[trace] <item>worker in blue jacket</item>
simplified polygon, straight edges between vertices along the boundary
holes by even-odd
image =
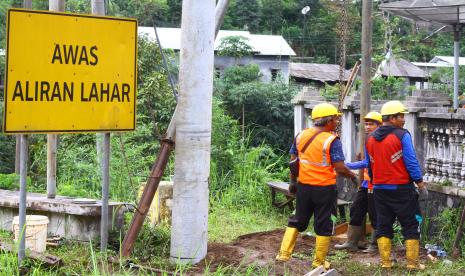
[[[366,143],[366,161],[370,163],[369,172],[373,184],[375,208],[377,213],[377,226],[376,233],[382,268],[389,269],[393,266],[390,258],[391,248],[391,241],[393,237],[393,224],[397,217],[401,225],[406,247],[407,270],[424,269],[418,262],[419,250],[420,227],[422,220],[418,200],[419,196],[426,197],[428,193],[422,177],[422,172],[416,156],[410,133],[403,127],[405,123],[404,114],[409,113],[400,101],[391,101],[384,104],[381,110],[383,125],[369,136]]]
[[[335,249],[347,249],[355,251],[359,249],[358,244],[364,233],[362,225],[367,212],[373,229],[372,238],[368,248],[363,252],[368,253],[377,251],[377,246],[375,234],[376,224],[376,219],[377,219],[374,205],[373,194],[373,187],[368,172],[369,163],[365,158],[363,160],[345,164],[349,169],[353,170],[364,169],[364,179],[358,190],[353,203],[350,209],[350,220],[347,233],[347,241],[344,243],[335,245]],[[364,118],[366,134],[369,135],[375,131],[382,123],[382,117],[380,113],[372,111],[367,114]]]

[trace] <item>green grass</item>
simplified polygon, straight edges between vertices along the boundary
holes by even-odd
[[[285,227],[287,222],[287,215],[276,213],[272,215],[269,213],[261,212],[246,208],[229,209],[221,206],[212,207],[212,211],[209,215],[209,242],[222,242],[227,243],[242,235],[255,232],[266,231]]]

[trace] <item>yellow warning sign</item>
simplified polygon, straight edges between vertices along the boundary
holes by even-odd
[[[7,44],[4,107],[4,133],[49,133],[127,131],[135,129],[136,88],[137,20],[128,19],[16,9],[9,9],[7,20]]]

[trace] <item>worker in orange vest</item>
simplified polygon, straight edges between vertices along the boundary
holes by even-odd
[[[311,116],[314,127],[306,129],[298,134],[290,151],[291,155],[291,161],[299,160],[299,171],[297,176],[291,172],[290,181],[290,190],[296,189],[296,213],[289,218],[287,227],[284,235],[279,253],[276,258],[279,261],[288,261],[292,254],[298,233],[304,231],[308,226],[310,218],[314,214],[314,229],[316,233],[316,241],[314,259],[312,265],[314,267],[323,266],[329,269],[329,263],[325,261],[331,238],[334,232],[337,201],[336,174],[356,179],[356,175],[345,166],[341,140],[333,132],[338,124],[341,115],[333,105],[326,103],[316,105],[313,109]]]
[[[359,249],[358,244],[360,239],[362,238],[363,232],[362,224],[365,216],[368,213],[373,230],[372,240],[368,248],[363,252],[368,253],[375,252],[377,248],[375,233],[374,229],[376,229],[376,214],[373,197],[373,187],[368,172],[369,162],[365,159],[357,162],[346,163],[347,167],[353,170],[364,169],[364,180],[359,188],[354,201],[350,209],[350,221],[347,233],[348,239],[345,243],[341,244],[335,245],[335,249],[342,249],[357,250]],[[380,113],[372,111],[366,114],[364,118],[365,130],[366,134],[369,135],[377,129],[382,123],[382,117]]]
[[[389,101],[382,106],[381,112],[383,124],[369,136],[366,143],[367,161],[370,165],[369,170],[374,188],[374,199],[377,216],[377,224],[376,233],[382,268],[387,269],[392,267],[391,256],[391,240],[393,236],[393,224],[396,218],[399,220],[405,240],[406,250],[407,270],[424,269],[423,265],[419,264],[419,249],[420,227],[422,220],[419,205],[419,197],[427,198],[428,192],[422,177],[422,172],[415,151],[410,133],[404,127],[405,121],[404,114],[409,113],[400,101]]]

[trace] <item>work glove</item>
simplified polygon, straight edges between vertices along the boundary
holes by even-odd
[[[296,179],[292,179],[291,177],[289,186],[288,190],[290,194],[295,195],[297,191],[297,183]]]
[[[421,201],[427,200],[428,198],[429,193],[428,190],[424,184],[420,187],[416,186],[416,190],[418,194],[418,200]]]
[[[419,201],[425,200],[429,199],[428,198],[429,193],[426,187],[422,187],[424,188],[419,188]]]

